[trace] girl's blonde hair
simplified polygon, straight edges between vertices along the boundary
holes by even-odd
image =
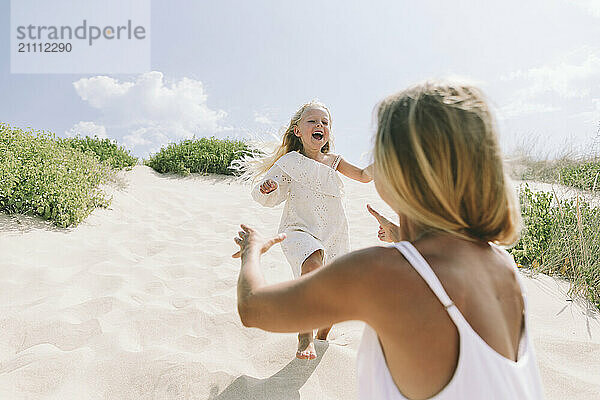
[[[374,151],[376,180],[383,185],[393,208],[400,215],[403,240],[415,240],[418,232],[441,231],[469,240],[480,240],[505,245],[511,245],[518,239],[521,225],[520,208],[509,178],[504,172],[496,132],[495,122],[481,91],[471,85],[434,82],[425,82],[384,99],[377,108],[378,125]]]
[[[305,111],[309,109],[321,108],[325,110],[329,117],[329,126],[331,131],[332,121],[330,112],[327,106],[318,101],[314,100],[304,104],[295,112],[282,136],[280,145],[271,154],[248,157],[241,161],[235,168],[243,171],[243,178],[256,179],[265,173],[284,155],[292,151],[301,151],[303,147],[301,140],[294,132],[300,121]],[[333,140],[331,134],[329,140],[320,151],[327,154],[333,147]]]

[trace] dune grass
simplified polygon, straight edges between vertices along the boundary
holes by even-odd
[[[129,169],[139,163],[138,159],[130,154],[130,151],[125,149],[123,146],[119,146],[116,141],[107,138],[101,139],[96,136],[92,137],[87,136],[83,137],[79,136],[70,138],[58,138],[59,143],[69,146],[91,155],[98,159],[99,161],[108,163],[113,169]]]
[[[184,140],[177,144],[173,143],[161,148],[159,152],[151,156],[151,158],[143,163],[160,173],[174,173],[182,175],[186,175],[192,173],[211,173],[229,175],[233,175],[235,171],[229,168],[233,160],[241,158],[245,154],[251,152],[250,147],[243,141],[228,139],[220,139],[213,137],[208,138],[204,138]]]
[[[96,148],[108,149],[107,143],[94,139],[84,139],[80,142],[67,140],[58,138],[51,132],[15,128],[0,122],[0,211],[10,214],[22,214],[39,216],[59,227],[75,226],[83,220],[97,207],[107,207],[111,200],[100,188],[101,184],[109,182],[114,177],[110,161],[101,162],[97,154],[91,150],[81,151],[78,147],[78,143],[100,142]],[[105,149],[105,154],[111,153]]]
[[[600,192],[600,159],[596,157],[585,157],[569,155],[565,155],[557,159],[547,159],[537,160],[532,158],[522,157],[512,162],[520,165],[520,170],[514,178],[526,180],[535,180],[550,183],[555,183],[583,190],[594,192]]]
[[[567,193],[560,191],[532,191],[527,184],[521,185],[519,194],[524,225],[520,241],[510,250],[517,262],[533,271],[566,278],[571,284],[570,294],[573,298],[580,297],[588,299],[600,309],[600,219],[600,209],[596,206],[600,200],[600,158],[594,155],[580,156],[566,150],[558,157],[541,159],[532,157],[525,151],[512,159],[511,167],[514,179],[539,181],[573,188]]]
[[[39,216],[60,227],[76,226],[97,207],[107,207],[111,200],[99,187],[114,179],[116,170],[130,168],[138,163],[138,159],[114,141],[95,137],[60,138],[50,132],[16,128],[0,122],[0,211],[10,214],[22,214]],[[144,163],[160,172],[172,172],[184,175],[192,172],[226,174],[230,175],[234,173],[229,167],[232,161],[249,152],[250,148],[244,142],[226,139],[217,139],[213,137],[188,140],[166,146]]]
[[[542,139],[538,137],[527,138],[515,151],[508,164],[513,173],[513,179],[533,180],[563,185],[591,192],[600,192],[600,123],[599,125],[598,132],[591,142],[585,144],[581,143],[576,146],[572,143],[565,143],[557,153],[542,153],[540,144]]]
[[[600,309],[600,253],[600,209],[589,204],[577,195],[573,198],[561,198],[554,192],[533,192],[527,184],[521,186],[519,193],[524,221],[524,227],[520,240],[510,251],[520,265],[528,267],[535,271],[566,278],[571,283],[570,296],[581,297],[588,299]]]

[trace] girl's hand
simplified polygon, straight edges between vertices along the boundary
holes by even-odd
[[[268,179],[261,184],[260,188],[260,192],[263,194],[267,194],[277,189],[278,186],[276,182],[270,179]]]
[[[367,208],[370,213],[376,218],[380,225],[378,233],[378,237],[381,241],[388,242],[396,242],[400,241],[399,234],[399,227],[377,212],[371,206],[367,204]]]
[[[240,258],[243,253],[254,248],[259,250],[261,255],[267,251],[274,245],[282,241],[287,237],[283,233],[271,238],[267,240],[255,230],[243,224],[241,225],[242,231],[238,231],[238,236],[233,239],[240,247],[239,251],[232,255],[233,258]]]

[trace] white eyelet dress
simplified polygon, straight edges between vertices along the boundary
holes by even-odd
[[[324,263],[328,263],[336,257],[348,253],[350,248],[347,221],[343,203],[343,184],[336,170],[341,158],[337,156],[331,166],[313,160],[293,150],[281,157],[252,190],[252,197],[263,206],[273,207],[285,201],[284,208],[279,228],[279,233],[285,233],[288,237],[280,244],[296,278],[301,275],[301,265],[309,255],[320,249],[324,251]],[[270,178],[278,183],[277,189],[268,194],[261,194],[260,184]]]
[[[487,344],[472,328],[446,293],[441,283],[427,262],[410,242],[400,242],[393,244],[421,276],[445,307],[449,315],[456,326],[460,337],[460,347],[458,361],[455,372],[450,382],[438,393],[429,399],[442,400],[468,399],[489,400],[534,400],[543,399],[543,391],[536,361],[526,322],[522,333],[516,362],[502,356]],[[406,400],[395,384],[388,368],[377,334],[370,326],[366,325],[357,356],[357,368],[359,392],[359,400]],[[517,276],[523,295],[525,320],[527,320],[527,301],[522,283],[517,272]]]

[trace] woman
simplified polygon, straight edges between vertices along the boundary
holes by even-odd
[[[275,332],[299,332],[348,320],[361,320],[367,323],[358,354],[359,398],[364,399],[531,399],[543,398],[539,375],[526,323],[526,302],[514,261],[499,245],[510,245],[519,238],[520,212],[510,182],[504,173],[492,116],[480,91],[472,86],[426,82],[384,99],[378,109],[378,126],[375,144],[374,181],[379,195],[399,216],[400,225],[394,225],[371,210],[380,222],[380,239],[397,242],[390,247],[373,247],[353,252],[293,281],[267,286],[259,270],[260,255],[285,238],[283,234],[267,240],[245,224],[236,239],[242,263],[238,284],[238,308],[243,325]]]

